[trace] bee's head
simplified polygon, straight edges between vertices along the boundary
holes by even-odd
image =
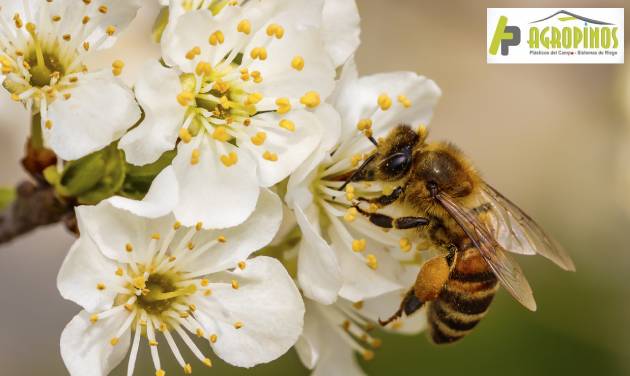
[[[414,154],[414,164],[411,179],[414,183],[413,189],[422,197],[431,197],[442,191],[452,197],[465,197],[472,193],[478,179],[475,171],[458,149],[452,145],[448,144],[437,143],[428,145]]]
[[[405,125],[401,125],[391,130],[391,131],[385,139],[379,141],[376,151],[369,157],[354,175],[351,180],[354,181],[370,181],[375,180],[391,182],[399,180],[407,176],[410,171],[413,163],[413,152],[415,147],[423,142],[425,131],[417,132]]]

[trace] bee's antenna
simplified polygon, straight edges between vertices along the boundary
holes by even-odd
[[[353,179],[360,175],[366,167],[376,156],[376,154],[372,154],[365,160],[357,170],[355,170],[352,174],[344,183],[338,190],[340,191],[344,190],[347,185],[353,181]]]

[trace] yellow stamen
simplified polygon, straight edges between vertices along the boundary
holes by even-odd
[[[366,262],[369,267],[374,270],[376,270],[378,266],[378,262],[376,256],[372,254],[368,254],[366,258]]]
[[[243,327],[243,323],[239,321],[237,322],[235,322],[234,325],[235,329],[241,329]]]
[[[295,124],[293,121],[286,119],[282,119],[279,124],[279,126],[289,131],[294,132],[295,130]]]
[[[408,108],[412,106],[412,102],[404,95],[399,95],[397,98],[400,103],[406,108]]]
[[[382,93],[378,98],[377,103],[381,109],[381,110],[385,111],[392,107],[392,101],[390,97],[385,93]]]
[[[364,131],[370,129],[371,129],[373,123],[371,119],[367,118],[368,119],[362,119],[358,122],[357,127],[358,130],[360,131]]]
[[[125,251],[129,253],[133,251],[133,247],[132,244],[128,243],[125,246]]]
[[[264,47],[254,47],[250,53],[251,58],[255,60],[258,59],[262,61],[266,60],[268,56],[267,51]]]
[[[192,375],[192,366],[189,364],[185,364],[183,368],[184,374],[190,375],[191,373]]]
[[[223,44],[225,40],[224,34],[219,30],[218,30],[211,34],[211,36],[209,38],[209,43],[214,46],[218,45],[219,44]]]
[[[238,280],[233,279],[231,282],[231,285],[233,289],[237,289],[239,288],[239,284]]]
[[[110,341],[110,343],[112,346],[116,346],[119,342],[119,338],[115,337],[113,337]]]
[[[310,91],[305,94],[305,95],[301,97],[300,102],[308,108],[312,109],[317,107],[321,102],[321,101],[320,97],[318,93],[314,91]]]
[[[238,156],[236,152],[235,151],[231,151],[228,155],[222,155],[220,158],[221,162],[227,167],[230,167],[234,165],[238,162]]]
[[[408,238],[401,238],[399,241],[399,245],[401,250],[404,252],[408,252],[412,249],[412,245]]]
[[[291,66],[296,70],[298,71],[302,71],[305,65],[305,62],[303,57],[299,55],[298,55],[294,57],[291,62]]]
[[[277,161],[278,159],[278,157],[276,153],[268,151],[265,151],[263,154],[263,158],[266,160],[273,162]]]
[[[364,239],[356,239],[352,241],[352,250],[355,252],[362,252],[366,247],[366,240]]]
[[[291,104],[289,99],[287,98],[278,98],[275,103],[278,107],[277,112],[280,114],[285,114],[291,110]]]
[[[191,101],[193,101],[195,97],[194,93],[184,91],[177,95],[177,100],[179,104],[185,107],[189,106]]]
[[[226,142],[230,140],[232,138],[231,137],[227,131],[227,128],[223,126],[218,126],[220,127],[216,127],[212,135],[214,139],[222,142]]]
[[[189,131],[185,128],[181,128],[179,131],[179,137],[184,143],[188,143],[191,141],[192,137],[192,136]]]
[[[97,314],[92,314],[89,319],[92,324],[96,323],[97,322],[99,318]]]
[[[246,267],[246,263],[244,261],[240,261],[238,264],[239,269],[244,270]]]
[[[251,141],[254,145],[259,146],[261,146],[265,141],[267,136],[266,133],[261,131],[262,132],[255,133],[257,134],[251,137]]]
[[[98,283],[96,287],[98,290],[102,291],[106,289],[106,285],[103,283]]]
[[[186,53],[185,57],[189,60],[192,60],[197,56],[201,54],[201,50],[200,47],[196,46],[194,47]]]
[[[353,207],[349,208],[348,208],[344,216],[344,220],[347,222],[351,222],[355,220],[358,213],[357,209]]]
[[[251,24],[249,20],[245,19],[239,22],[237,26],[237,31],[246,34],[244,35],[249,35],[251,32]]]

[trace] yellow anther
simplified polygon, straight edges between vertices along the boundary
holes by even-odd
[[[351,222],[355,220],[358,213],[357,209],[353,207],[349,208],[348,208],[344,216],[344,220],[347,222]]]
[[[13,18],[16,28],[20,28],[24,25],[22,20],[19,14],[17,13],[16,13]]]
[[[111,25],[107,27],[105,31],[108,36],[113,36],[116,32],[117,30],[115,26]]]
[[[209,282],[209,280],[204,278],[205,279],[201,279],[200,284],[203,287],[208,286]]]
[[[380,348],[382,345],[382,340],[377,338],[374,338],[369,341],[369,342],[372,347],[376,349]]]
[[[108,7],[105,5],[101,5],[100,7],[99,5],[98,11],[103,14],[106,14],[108,11]]]
[[[116,346],[119,342],[119,338],[117,337],[113,337],[112,339],[111,337],[110,343],[112,346]]]
[[[142,319],[141,321],[140,319],[140,324],[141,326],[145,326],[145,328],[147,324],[146,320]]]
[[[373,203],[371,203],[368,207],[366,211],[370,213],[375,213],[379,208],[379,206],[377,204]]]
[[[223,95],[220,99],[220,106],[225,109],[227,110],[227,109],[231,108],[231,103],[227,96]]]
[[[188,307],[190,311],[190,312],[194,312],[198,309],[197,308],[195,304],[189,304]]]
[[[165,376],[166,374],[166,372],[164,370],[160,369],[155,372],[155,376]]]
[[[168,328],[166,324],[164,323],[160,323],[159,330],[159,331],[164,333],[164,332],[168,331]]]
[[[103,283],[97,283],[96,288],[101,291],[105,290],[106,289],[106,285]]]
[[[159,240],[161,237],[160,233],[156,233],[158,232],[154,233],[151,235],[151,239],[155,240]]]
[[[227,133],[227,128],[223,126],[219,126],[214,129],[212,136],[214,139],[222,142],[226,142],[230,140],[232,138],[228,132]]]
[[[206,296],[206,297],[211,295],[212,294],[212,290],[210,289],[208,289],[204,291],[204,296]]]
[[[237,31],[246,34],[244,35],[249,35],[251,32],[251,24],[249,20],[245,19],[239,22],[237,26]]]
[[[133,247],[132,244],[128,243],[125,246],[125,251],[129,253],[133,251]]]
[[[122,72],[123,68],[125,67],[125,63],[121,60],[115,60],[112,64],[112,72],[114,76],[119,76]]]
[[[129,304],[125,304],[124,306],[125,310],[129,311],[127,312],[132,312],[133,310],[133,306]]]
[[[123,276],[124,274],[124,270],[120,267],[119,266],[115,272],[115,275],[119,276]]]
[[[254,145],[259,146],[263,144],[265,142],[267,135],[266,133],[261,131],[261,132],[256,133],[255,135],[251,137],[251,141]]]
[[[70,41],[72,38],[73,37],[69,34],[64,34],[62,37],[63,40],[66,41]]]
[[[412,102],[404,95],[399,95],[397,98],[400,103],[406,108],[408,108],[412,106]]]
[[[370,129],[372,129],[371,128],[373,124],[372,120],[368,118],[364,119],[361,119],[357,124],[357,129],[360,131],[364,131]]]
[[[275,103],[278,107],[277,112],[280,114],[284,114],[290,111],[291,109],[291,104],[289,99],[287,98],[278,98]]]
[[[133,277],[132,283],[135,288],[138,289],[142,290],[142,289],[146,288],[146,281],[144,277],[145,276],[139,276],[134,278]]]
[[[189,106],[191,101],[195,100],[195,94],[185,91],[177,95],[177,100],[179,104],[185,107]]]
[[[151,346],[158,346],[158,342],[155,340],[149,340],[148,343]]]
[[[192,137],[192,136],[188,130],[189,129],[184,128],[180,128],[179,133],[179,137],[184,143],[188,143],[191,141]]]
[[[266,30],[267,35],[271,37],[275,36],[277,39],[281,39],[283,37],[284,33],[284,29],[281,25],[275,24],[269,24]]]
[[[89,23],[91,19],[89,16],[84,16],[82,19],[82,24],[85,25]]]
[[[269,151],[265,151],[263,154],[263,158],[266,160],[274,162],[278,160],[278,157],[276,153]]]
[[[192,242],[188,242],[187,247],[187,249],[192,251],[194,248],[194,243]]]
[[[218,45],[219,44],[223,44],[225,40],[223,32],[219,30],[218,30],[214,32],[213,32],[209,38],[209,43],[214,46]]]
[[[259,103],[264,97],[263,94],[256,92],[257,93],[253,93],[249,94],[247,98],[245,103],[246,105],[255,104]]]
[[[265,48],[263,47],[254,47],[250,53],[251,58],[255,60],[258,59],[262,61],[267,59],[267,52]]]
[[[407,238],[401,238],[399,241],[399,245],[401,250],[404,252],[408,252],[412,249],[412,245],[409,239]]]
[[[202,230],[203,228],[203,222],[197,222],[195,225],[195,230],[198,231]]]
[[[211,75],[213,71],[212,66],[210,63],[201,61],[197,65],[195,71],[197,75],[202,76],[209,76]]]
[[[294,57],[291,62],[291,66],[296,70],[298,71],[302,71],[305,65],[305,62],[303,57],[299,55],[298,55]]]
[[[201,54],[201,48],[197,46],[194,47],[186,53],[185,57],[189,60],[193,60],[196,57]]]
[[[199,163],[200,159],[200,150],[196,148],[194,149],[193,149],[191,154],[190,163],[191,165],[195,165]]]
[[[213,88],[213,89],[218,91],[221,93],[225,93],[230,89],[230,85],[220,79],[219,79],[214,83]]]
[[[64,93],[63,96],[64,100],[69,100],[71,97],[72,96],[71,93]]]
[[[90,43],[88,41],[84,41],[86,42],[83,42],[82,47],[83,47],[85,51],[89,51],[90,47]]]
[[[355,189],[353,185],[352,184],[348,184],[345,189],[346,195],[346,197],[348,201],[352,201],[354,199],[355,195],[354,196]]]
[[[178,230],[182,226],[181,222],[177,221],[173,224],[173,229],[176,230]]]
[[[366,258],[366,262],[369,267],[374,270],[376,270],[378,266],[378,261],[375,255],[371,254],[368,254]]]
[[[61,20],[61,16],[57,15],[53,15],[51,18],[52,21],[55,22],[59,22]]]
[[[26,25],[26,29],[29,33],[34,34],[36,31],[36,25],[30,22],[29,21]]]
[[[92,314],[89,319],[92,324],[96,323],[97,322],[99,318],[97,314]]]
[[[221,236],[217,237],[217,241],[220,243],[225,243],[227,242],[227,238],[223,235],[219,235]]]
[[[239,269],[244,270],[246,267],[246,263],[244,261],[240,261],[238,264]]]
[[[237,329],[241,329],[243,327],[243,323],[239,321],[238,321],[234,323],[234,328]]]
[[[364,302],[362,301],[358,301],[352,304],[353,308],[357,309],[358,310],[362,309],[364,305]]]
[[[251,75],[253,79],[254,83],[261,83],[263,80],[262,74],[258,71],[253,71],[252,70]]]
[[[251,125],[251,118],[245,118],[243,121],[243,125],[246,126],[246,127]]]
[[[305,94],[305,95],[301,97],[300,102],[308,108],[312,109],[317,107],[321,102],[321,101],[320,97],[318,93],[314,91],[310,91]]]
[[[51,130],[53,126],[53,122],[49,119],[45,121],[45,128]]]
[[[183,368],[184,374],[188,375],[192,374],[192,367],[189,363],[185,364]]]
[[[179,315],[180,318],[187,318],[191,315],[188,312],[184,311],[182,312],[180,312]]]
[[[199,327],[196,331],[196,335],[199,337],[205,337],[205,335],[202,329],[200,328]]]
[[[280,127],[292,132],[296,131],[295,130],[295,124],[293,121],[286,119],[282,119],[279,123],[279,125]]]
[[[231,281],[231,285],[233,289],[237,289],[239,288],[239,284],[238,280],[234,279]]]
[[[363,159],[363,155],[361,154],[356,154],[351,157],[351,163],[352,167],[357,167],[359,164]]]
[[[216,334],[212,334],[209,338],[211,343],[216,343],[218,338]]]
[[[169,256],[168,258],[169,262],[173,262],[177,260],[176,256]]]
[[[374,352],[369,350],[365,350],[364,352],[363,350],[362,356],[365,361],[371,361],[374,357],[375,356]]]
[[[384,111],[388,110],[392,105],[392,101],[390,97],[385,93],[383,93],[378,97],[377,102],[378,106]]]
[[[212,363],[210,359],[209,358],[205,358],[202,362],[204,362],[202,363],[208,367],[212,367]]]
[[[366,240],[364,239],[356,239],[352,241],[352,250],[355,252],[361,252],[365,250],[366,246]]]
[[[237,152],[233,151],[226,155],[222,155],[220,158],[221,162],[227,167],[230,167],[234,165],[238,162],[238,157]]]

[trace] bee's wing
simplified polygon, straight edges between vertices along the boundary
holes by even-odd
[[[512,202],[486,183],[482,190],[482,197],[491,206],[491,210],[488,212],[495,237],[503,248],[511,252],[523,254],[539,254],[555,263],[564,270],[575,271],[575,266],[570,257],[558,242],[548,236],[536,222]]]
[[[442,193],[438,193],[437,198],[443,207],[460,226],[473,243],[506,290],[519,302],[531,311],[536,311],[536,303],[530,286],[518,264],[512,260],[499,244],[488,231],[486,227],[479,222],[476,216],[460,207],[453,199]]]

